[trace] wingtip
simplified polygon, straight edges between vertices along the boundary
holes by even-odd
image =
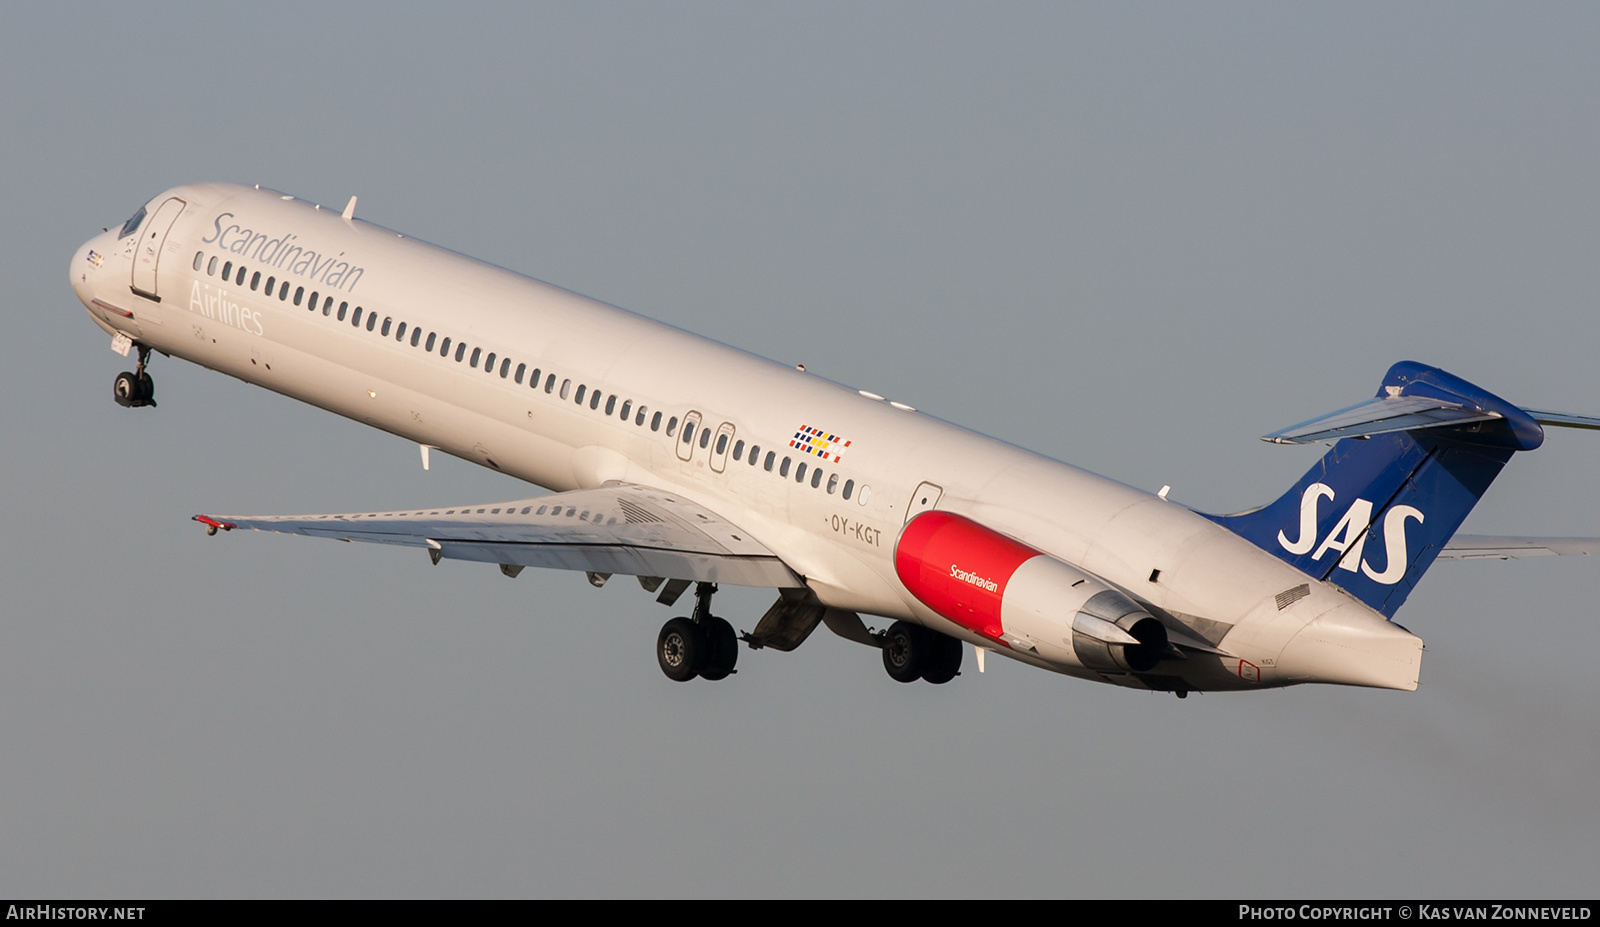
[[[238,526],[233,523],[219,520],[203,514],[197,514],[191,519],[206,526],[208,535],[215,535],[218,530],[229,531],[233,530]]]

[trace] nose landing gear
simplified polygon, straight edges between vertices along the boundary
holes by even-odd
[[[151,348],[141,344],[137,345],[138,357],[135,371],[119,373],[114,382],[114,399],[119,406],[128,407],[156,406],[153,396],[153,380],[145,370]]]
[[[710,613],[711,599],[717,588],[714,583],[698,582],[695,591],[696,604],[691,618],[679,617],[669,620],[659,633],[657,650],[658,662],[664,674],[673,681],[687,681],[697,676],[709,680],[721,680],[734,673],[738,652],[738,639],[730,623]]]

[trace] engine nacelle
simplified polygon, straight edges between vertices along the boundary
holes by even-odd
[[[1127,596],[1095,576],[954,513],[931,511],[917,516],[906,525],[895,548],[896,571],[903,584],[919,600],[941,616],[1002,646],[1035,654],[1053,663],[1108,672],[1146,671],[1153,668],[1167,649],[1167,634],[1160,622]]]

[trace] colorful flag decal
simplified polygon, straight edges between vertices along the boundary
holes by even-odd
[[[94,250],[89,250],[87,257],[88,262],[97,267],[102,266],[103,260],[103,256]]]
[[[841,461],[842,451],[850,446],[851,442],[831,433],[803,424],[789,442],[789,446],[810,455],[837,463]]]

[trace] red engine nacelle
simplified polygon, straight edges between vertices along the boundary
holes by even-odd
[[[1002,646],[1033,653],[1054,663],[1110,672],[1147,671],[1167,652],[1167,634],[1160,622],[1130,598],[1097,577],[959,515],[934,510],[915,517],[904,527],[895,549],[896,570],[903,584],[917,599],[943,617]]]

